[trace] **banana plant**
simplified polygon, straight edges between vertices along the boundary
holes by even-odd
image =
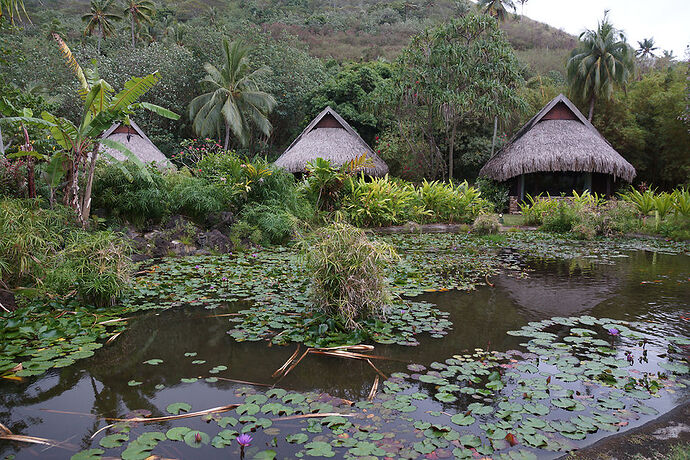
[[[100,145],[119,151],[129,160],[138,166],[143,176],[152,180],[144,164],[124,145],[113,140],[100,138],[101,134],[115,122],[130,123],[129,117],[136,109],[145,109],[167,118],[177,120],[180,116],[158,105],[138,101],[142,96],[161,80],[158,72],[142,77],[134,77],[127,81],[121,91],[116,93],[111,85],[99,77],[97,68],[83,70],[59,35],[53,34],[68,66],[72,70],[80,84],[79,93],[83,100],[83,109],[81,118],[77,124],[64,117],[59,117],[47,112],[43,112],[40,119],[29,117],[13,117],[12,121],[37,124],[47,127],[53,137],[61,148],[57,155],[61,155],[67,179],[63,199],[64,203],[74,209],[82,225],[86,226],[90,214],[91,194],[96,161],[99,153],[105,156],[122,170],[124,175],[131,180],[131,175],[121,163],[105,151],[99,152]],[[85,168],[89,162],[85,190],[81,194],[79,187],[79,171]]]

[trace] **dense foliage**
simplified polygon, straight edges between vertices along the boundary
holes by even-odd
[[[39,297],[43,299],[56,298],[65,301],[74,296],[81,301],[99,306],[112,304],[130,289],[129,283],[132,267],[127,246],[119,236],[109,231],[86,232],[77,227],[75,218],[68,208],[45,209],[38,200],[1,199],[0,204],[0,269],[3,287],[15,289],[28,298]]]

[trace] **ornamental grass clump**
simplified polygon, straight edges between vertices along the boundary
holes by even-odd
[[[338,320],[345,329],[353,330],[361,328],[359,322],[370,318],[383,319],[392,300],[392,296],[384,270],[398,257],[392,247],[382,242],[370,241],[362,230],[343,223],[334,223],[315,232],[308,238],[302,241],[302,253],[305,267],[312,281],[310,292],[311,302],[315,308]]]

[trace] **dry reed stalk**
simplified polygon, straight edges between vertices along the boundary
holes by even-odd
[[[52,447],[59,447],[68,450],[76,450],[75,446],[52,440],[49,439],[31,436],[19,435],[15,434],[0,422],[0,440],[5,440],[36,444],[44,445]]]
[[[109,338],[105,343],[105,345],[108,345],[118,338],[122,333],[123,332],[118,332]]]
[[[297,356],[300,350],[300,346],[298,345],[295,351],[285,363],[277,370],[272,374],[272,377],[275,378],[281,374]]]
[[[373,401],[373,400],[377,393],[379,384],[379,376],[377,375],[376,374],[375,379],[370,392],[368,396],[368,401]]]
[[[332,412],[334,413],[325,413],[305,414],[288,416],[271,419],[273,421],[280,421],[300,419],[311,418],[322,418],[332,416],[352,417],[356,414],[346,414],[338,413]]]

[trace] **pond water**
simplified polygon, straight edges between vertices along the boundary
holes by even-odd
[[[0,421],[15,433],[65,441],[66,448],[0,443],[0,456],[23,458],[68,458],[77,450],[100,447],[98,442],[106,433],[89,438],[106,424],[100,417],[121,418],[136,410],[163,416],[169,403],[186,402],[194,411],[244,401],[248,395],[265,393],[270,386],[307,395],[307,402],[322,402],[342,413],[358,411],[342,401],[366,401],[378,372],[365,361],[308,354],[284,379],[271,377],[290,357],[298,346],[267,346],[265,342],[236,342],[228,333],[232,326],[227,315],[248,307],[247,302],[236,302],[213,310],[182,306],[163,311],[143,311],[112,344],[97,350],[95,355],[63,369],[52,369],[40,377],[30,377],[17,381],[0,381]],[[390,402],[398,394],[430,395],[415,397],[414,409],[394,415],[378,406],[360,405],[378,431],[385,432],[390,445],[404,438],[420,443],[431,436],[425,423],[434,424],[438,413],[462,414],[473,401],[501,410],[496,404],[508,400],[481,394],[463,394],[443,402],[432,398],[440,386],[421,380],[406,367],[412,362],[425,366],[464,354],[473,355],[476,349],[503,352],[526,352],[527,338],[507,333],[549,318],[590,317],[632,322],[645,343],[633,338],[602,335],[599,323],[598,340],[610,341],[616,357],[626,360],[626,352],[632,352],[632,373],[658,372],[656,365],[668,355],[668,337],[690,337],[690,256],[628,250],[604,261],[585,257],[562,260],[531,258],[503,248],[503,255],[517,260],[526,272],[505,270],[474,291],[429,292],[418,297],[449,313],[454,328],[443,339],[420,336],[418,346],[376,345],[373,353],[385,359],[371,360],[385,376],[397,375],[386,388],[381,381],[377,401]],[[278,421],[276,415],[262,416],[274,421],[251,432],[255,439],[246,457],[250,459],[256,451],[272,448],[280,459],[302,456],[304,445],[284,442],[286,434],[307,432],[311,441],[330,441],[315,428],[306,432],[307,420]],[[689,395],[680,383],[644,401],[644,410],[615,416],[622,421],[609,431],[592,429],[585,439],[570,435],[571,448],[589,444],[613,432],[639,425],[683,402]],[[225,449],[167,441],[159,443],[152,452],[165,458],[226,458],[241,455],[238,446],[230,441]],[[165,431],[177,425],[209,433],[211,439],[220,429],[216,420],[205,421],[196,418],[132,426],[129,440],[148,430]],[[598,387],[567,378],[553,392],[569,390],[605,400]],[[517,377],[505,378],[504,394],[519,394],[525,386]],[[564,454],[525,446],[521,452],[550,459]],[[566,334],[557,322],[545,326],[561,338]],[[554,364],[531,356],[541,372]],[[551,409],[548,416],[536,409],[532,414],[554,420],[559,413]],[[332,447],[337,459],[350,455],[345,448]],[[453,451],[453,443],[433,454],[438,458]],[[479,434],[481,430],[472,426],[465,434]],[[675,351],[687,357],[687,345]],[[385,455],[364,449],[361,455]],[[159,365],[143,363],[149,360],[163,360]],[[508,363],[508,355],[500,355],[499,362]],[[606,409],[619,409],[614,400]],[[369,448],[380,439],[370,437]],[[119,449],[104,454],[119,456]],[[482,430],[499,433],[491,426]],[[315,450],[312,455],[331,455]],[[498,442],[493,447],[509,449]]]

